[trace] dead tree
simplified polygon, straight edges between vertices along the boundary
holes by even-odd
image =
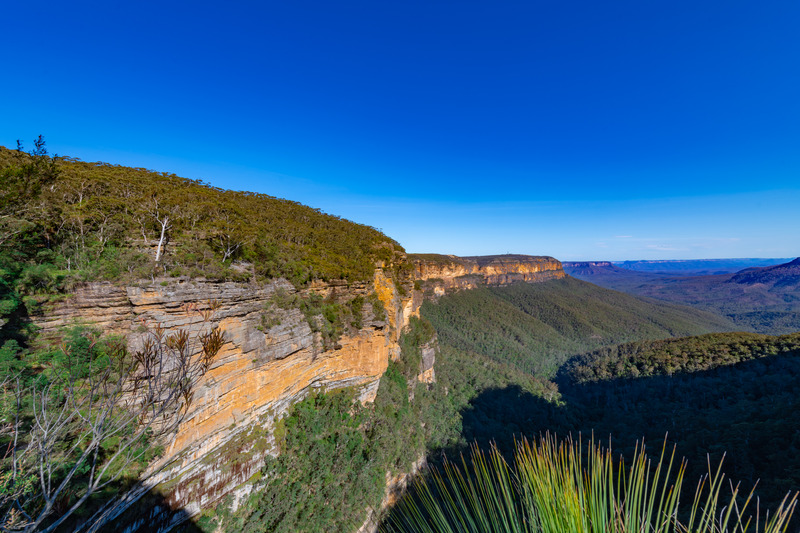
[[[4,472],[0,482],[0,532],[54,531],[94,496],[121,480],[135,463],[141,466],[149,449],[177,429],[191,403],[194,386],[209,368],[224,342],[224,332],[211,325],[211,315],[218,304],[211,301],[206,309],[187,307],[186,312],[201,314],[202,330],[193,334],[186,330],[169,333],[159,325],[147,326],[138,349],[130,351],[123,340],[105,341],[91,337],[89,359],[79,360],[68,345],[61,345],[64,363],[44,369],[27,389],[17,383],[15,391],[16,411],[10,426],[3,429],[12,436],[3,460]],[[107,511],[122,494],[103,502],[81,529],[93,530],[108,517]],[[102,341],[102,348],[94,349]]]

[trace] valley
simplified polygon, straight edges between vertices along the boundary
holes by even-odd
[[[381,231],[268,195],[229,191],[164,173],[3,149],[0,154],[0,377],[3,392],[1,445],[6,449],[0,481],[3,528],[9,531],[339,531],[343,533],[391,530],[401,509],[433,472],[468,450],[495,450],[510,462],[522,437],[593,435],[630,460],[643,438],[649,447],[665,440],[689,461],[685,472],[692,484],[707,471],[707,455],[715,462],[728,453],[723,469],[728,478],[756,488],[762,505],[775,509],[800,483],[800,422],[794,388],[800,369],[799,309],[800,260],[712,275],[687,275],[706,264],[681,265],[682,274],[626,269],[608,262],[563,263],[550,256],[514,254],[478,256],[411,254]]]
[[[748,268],[731,273],[708,275],[689,274],[677,276],[672,273],[628,270],[619,265],[606,262],[567,263],[565,269],[570,275],[601,286],[635,295],[688,305],[724,316],[736,324],[737,329],[769,334],[784,334],[800,330],[800,269],[797,259],[769,266]]]

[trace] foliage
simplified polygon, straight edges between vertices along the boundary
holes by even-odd
[[[674,339],[628,343],[602,349],[571,359],[561,372],[577,383],[610,379],[705,371],[719,367],[774,355],[800,351],[800,333],[776,337],[747,333],[724,333]]]
[[[367,301],[371,306],[374,317],[376,321],[382,322],[387,320],[386,310],[384,305],[378,296],[377,293],[373,292],[368,296]]]
[[[288,414],[277,425],[274,435],[280,446],[280,456],[269,460],[260,477],[265,480],[263,488],[252,495],[243,507],[231,516],[225,517],[218,513],[215,520],[207,525],[207,531],[220,527],[226,530],[251,532],[266,531],[354,531],[365,521],[367,507],[377,509],[384,495],[387,475],[408,472],[415,461],[424,456],[426,444],[435,428],[427,423],[435,412],[435,395],[415,379],[420,370],[407,377],[402,363],[390,361],[387,370],[381,378],[374,403],[363,405],[356,401],[353,390],[314,393],[292,406]],[[430,338],[432,330],[421,320],[405,332],[401,361]]]
[[[429,321],[412,316],[409,320],[409,324],[403,332],[399,341],[403,356],[399,361],[400,371],[405,375],[407,379],[414,379],[421,371],[422,358],[421,347],[432,340],[435,335],[435,331],[432,325]]]
[[[264,472],[266,484],[245,520],[241,531],[249,532],[266,531],[284,532],[303,531],[351,531],[364,520],[364,510],[379,501],[383,491],[384,471],[378,464],[361,428],[368,416],[364,409],[353,402],[352,394],[339,392],[324,394],[314,394],[293,406],[291,414],[284,420],[285,437],[281,445],[281,455],[277,458],[269,460]]]
[[[364,296],[357,296],[345,301],[337,301],[335,292],[331,292],[326,298],[314,292],[304,295],[298,292],[290,292],[279,288],[269,300],[262,315],[260,326],[262,330],[267,330],[280,324],[283,310],[297,309],[302,313],[311,331],[320,333],[324,349],[328,350],[334,348],[345,331],[353,331],[363,328]]]
[[[110,505],[120,496],[120,486],[136,480],[139,472],[160,450],[154,443],[177,427],[191,402],[193,385],[207,370],[223,342],[223,333],[214,327],[193,335],[184,329],[168,336],[160,326],[146,328],[139,349],[130,352],[122,339],[104,338],[86,327],[68,330],[61,347],[23,354],[14,341],[7,341],[0,350],[0,362],[6,371],[3,375],[0,444],[8,452],[1,458],[3,474],[0,478],[0,528],[4,531],[51,531],[63,525],[91,531],[105,522]],[[197,310],[205,324],[214,310],[213,303],[209,309],[186,308],[187,314]]]
[[[647,531],[655,533],[716,533],[724,531],[743,532],[750,526],[751,497],[747,497],[744,505],[738,505],[739,487],[732,487],[731,497],[721,496],[725,480],[720,468],[712,470],[709,463],[708,477],[699,484],[689,506],[681,506],[680,496],[685,472],[685,462],[676,465],[665,444],[659,459],[653,461],[647,457],[644,446],[638,447],[628,468],[614,459],[611,451],[591,441],[585,451],[580,441],[557,441],[556,437],[547,436],[535,441],[521,440],[510,465],[494,447],[488,454],[473,448],[470,464],[463,457],[461,468],[450,462],[445,463],[443,474],[434,469],[427,479],[417,480],[414,493],[403,499],[384,527],[385,532],[449,532],[622,533]],[[798,498],[794,493],[764,522],[755,524],[755,532],[785,532]]]
[[[406,470],[423,451],[419,423],[409,405],[407,384],[400,374],[391,368],[382,380],[377,398],[372,406],[363,406],[354,400],[353,392],[346,390],[313,394],[294,405],[276,433],[281,437],[279,457],[269,460],[262,473],[266,485],[251,498],[246,506],[231,518],[219,517],[226,529],[253,532],[336,531],[351,532],[365,520],[365,511],[368,507],[377,508],[384,494],[386,473]]]
[[[541,379],[536,380],[515,366],[481,354],[443,345],[436,362],[437,383],[431,392],[437,394],[432,411],[424,416],[430,433],[429,460],[445,455],[455,458],[474,442],[486,450],[493,443],[506,458],[511,458],[520,436],[532,436],[548,430],[564,434],[594,434],[611,438],[619,452],[631,459],[636,439],[659,440],[667,433],[680,454],[688,458],[687,472],[692,479],[703,475],[707,453],[717,462],[728,451],[724,469],[729,478],[757,487],[756,496],[769,507],[777,507],[787,489],[800,484],[800,413],[795,384],[800,380],[800,358],[797,334],[779,337],[739,333],[723,333],[695,337],[639,342],[604,348],[570,360],[558,374],[558,385]]]
[[[577,358],[566,366],[559,380],[564,406],[561,415],[549,420],[531,421],[528,432],[552,429],[612,436],[620,451],[631,454],[630,443],[639,438],[658,439],[667,433],[682,455],[689,458],[688,472],[694,477],[702,474],[702,458],[708,454],[716,461],[728,453],[724,469],[730,478],[749,484],[758,482],[757,496],[770,507],[777,506],[787,488],[800,485],[800,399],[795,392],[800,378],[800,338],[797,334],[779,337],[734,333],[665,341],[635,343]]]
[[[523,381],[524,374],[507,365],[503,367],[484,356],[469,354],[444,346],[436,361],[438,385],[447,388],[447,396],[437,399],[436,412],[426,419],[438,425],[439,446],[451,458],[464,451],[468,443],[475,443],[487,450],[492,442],[506,458],[512,457],[521,436],[533,436],[549,430],[562,434],[592,434],[611,439],[617,451],[631,459],[635,440],[659,441],[668,433],[670,443],[677,446],[678,453],[688,459],[687,474],[693,479],[704,475],[707,455],[717,462],[727,453],[723,470],[729,478],[756,487],[756,497],[768,507],[777,507],[788,488],[800,485],[800,402],[795,389],[800,376],[800,353],[797,335],[772,338],[753,334],[729,333],[663,341],[642,342],[599,350],[592,355],[575,358],[559,374],[558,389],[550,382]],[[616,359],[608,356],[615,353],[625,354]]]
[[[425,302],[421,312],[435,327],[442,343],[464,351],[481,353],[500,361],[511,363],[521,370],[549,378],[568,357],[600,347],[627,341],[695,334],[732,329],[732,325],[719,317],[684,307],[649,302],[573,279],[569,278],[533,284],[519,283],[504,287],[485,287],[444,296],[437,303]]]
[[[443,455],[456,456],[466,450],[469,445],[476,442],[483,446],[495,440],[503,451],[513,453],[513,439],[530,431],[534,419],[537,429],[562,422],[556,410],[561,397],[555,384],[521,371],[512,365],[501,363],[480,354],[463,352],[448,346],[442,346],[436,358],[436,383],[418,392],[415,401],[421,403],[425,425],[429,460],[438,461]]]
[[[393,258],[403,251],[396,243],[373,228],[357,224],[290,201],[255,193],[228,191],[166,173],[48,156],[41,138],[31,154],[0,148],[0,248],[20,261],[45,267],[30,274],[29,287],[50,291],[60,287],[67,277],[83,280],[106,279],[138,279],[165,274],[198,276],[216,279],[240,280],[285,277],[299,286],[313,280],[344,279],[350,281],[371,279],[379,254],[388,249]]]

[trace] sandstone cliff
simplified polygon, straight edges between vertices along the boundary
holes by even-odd
[[[261,285],[181,279],[124,287],[106,283],[90,283],[76,289],[72,296],[51,306],[43,316],[33,318],[44,338],[57,335],[60,328],[77,323],[93,324],[112,334],[125,335],[133,348],[141,338],[141,330],[157,324],[169,331],[181,329],[197,332],[204,327],[219,326],[225,333],[225,344],[207,373],[196,386],[191,406],[176,435],[165,446],[165,454],[148,468],[141,482],[118,507],[126,531],[164,531],[226,497],[235,505],[250,492],[267,456],[277,454],[272,428],[289,407],[316,389],[356,388],[362,402],[372,401],[389,360],[400,357],[399,337],[412,316],[417,316],[424,297],[423,290],[412,290],[410,278],[398,285],[396,271],[378,268],[371,283],[349,284],[342,282],[314,283],[300,293],[284,279]],[[516,256],[467,257],[443,256],[411,256],[415,277],[428,293],[443,294],[445,290],[473,288],[483,284],[505,284],[517,281],[542,281],[564,277],[560,262],[548,257]],[[346,303],[357,297],[365,298],[359,328],[351,327],[331,346],[300,309],[283,303],[288,296],[306,299],[315,294],[331,302]],[[434,380],[436,339],[421,348],[422,361],[418,380],[429,383]],[[407,483],[408,475],[387,478],[387,503]],[[207,309],[212,299],[220,303],[208,325],[191,308]],[[147,494],[157,494],[162,505],[154,506],[150,500],[135,501]],[[370,302],[369,296],[375,294],[377,310]]]
[[[33,319],[45,338],[57,334],[58,328],[77,323],[95,324],[108,333],[127,335],[129,344],[135,344],[144,325],[159,324],[168,330],[185,329],[196,332],[204,325],[200,316],[187,310],[187,304],[205,308],[212,299],[220,302],[210,325],[224,329],[226,342],[209,370],[196,387],[192,404],[175,437],[167,444],[165,454],[147,470],[144,481],[119,508],[120,512],[145,493],[158,493],[165,506],[142,505],[142,510],[126,513],[127,531],[164,530],[231,494],[234,505],[252,489],[249,480],[260,471],[267,455],[277,453],[272,434],[273,424],[289,407],[315,389],[356,388],[363,402],[372,401],[390,358],[400,357],[399,337],[410,316],[417,314],[422,295],[404,288],[399,289],[391,277],[378,268],[373,282],[350,285],[339,283],[316,283],[297,296],[306,297],[313,293],[339,303],[376,293],[385,311],[376,313],[368,299],[363,308],[360,329],[350,328],[327,350],[319,332],[313,332],[309,321],[299,309],[275,307],[276,295],[292,295],[297,290],[283,279],[264,285],[175,280],[143,286],[120,287],[107,283],[91,283],[77,289],[72,297],[55,304],[44,316]],[[433,379],[433,348],[427,349],[419,379],[426,381]]]
[[[461,257],[449,255],[427,254],[410,254],[409,259],[414,263],[415,279],[425,283],[426,294],[431,293],[435,296],[440,296],[448,290],[460,290],[476,288],[481,285],[504,285],[518,281],[537,282],[563,278],[565,274],[559,261],[551,257],[544,256],[508,255]]]

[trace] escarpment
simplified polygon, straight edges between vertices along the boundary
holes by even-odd
[[[426,294],[522,281],[535,282],[565,277],[559,261],[548,257],[504,256],[458,258],[450,256],[411,256],[402,269],[377,268],[371,282],[314,282],[299,291],[283,278],[263,283],[216,282],[184,278],[171,278],[127,287],[102,281],[77,286],[70,297],[51,304],[41,315],[33,318],[43,339],[57,335],[60,329],[78,322],[96,326],[106,333],[126,336],[133,349],[144,333],[159,325],[168,333],[183,330],[196,334],[206,327],[218,326],[224,333],[225,342],[207,372],[196,385],[183,422],[158,459],[149,465],[139,482],[112,512],[126,531],[165,531],[225,499],[234,509],[253,489],[267,458],[279,453],[274,434],[276,424],[291,406],[315,390],[354,388],[361,402],[372,402],[390,361],[401,357],[400,334],[418,312]],[[435,338],[419,347],[419,382],[430,383],[435,380],[434,367],[437,343]],[[349,310],[344,326],[332,335],[323,306]],[[387,500],[403,483],[387,477]],[[201,312],[210,312],[214,306],[210,323],[205,323]],[[320,309],[307,307],[313,301]]]
[[[148,467],[140,483],[119,508],[127,531],[164,531],[229,495],[234,505],[252,489],[251,481],[264,465],[265,458],[278,452],[272,432],[275,423],[290,406],[316,389],[355,388],[362,403],[372,401],[390,359],[400,358],[399,336],[410,317],[418,314],[420,295],[378,268],[372,283],[315,283],[299,292],[284,279],[260,285],[239,283],[173,279],[147,285],[122,287],[108,283],[90,283],[76,289],[71,297],[54,304],[43,316],[33,318],[44,338],[56,334],[61,327],[79,323],[93,324],[111,334],[125,335],[133,348],[144,330],[160,324],[168,333],[182,329],[197,333],[202,327],[217,326],[223,330],[226,342],[196,387],[185,417],[174,438],[166,444],[163,455]],[[308,300],[352,307],[351,319],[335,339],[326,335],[325,317],[300,306]],[[433,380],[434,349],[427,346],[420,370],[419,381]],[[204,324],[200,311],[208,310],[212,301],[215,307],[210,324]],[[126,511],[127,506],[148,493],[163,504],[155,507],[146,497]]]
[[[482,285],[504,285],[519,281],[530,282],[541,282],[566,277],[560,261],[548,256],[504,255],[461,257],[449,255],[429,254],[409,254],[409,260],[413,262],[416,280],[424,283],[426,294],[430,291],[435,296],[443,295],[447,290],[457,290],[472,289]]]

